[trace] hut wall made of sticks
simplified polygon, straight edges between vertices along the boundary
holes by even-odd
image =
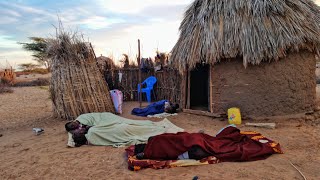
[[[60,32],[55,39],[49,42],[48,47],[48,53],[52,60],[52,75],[50,89],[51,97],[53,104],[53,110],[55,115],[61,118],[68,119],[74,119],[81,114],[93,112],[114,112],[113,104],[110,95],[108,86],[98,68],[93,51],[88,44],[83,41],[81,37],[73,34],[69,34],[64,32]]]

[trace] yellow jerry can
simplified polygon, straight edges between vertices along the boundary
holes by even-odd
[[[228,120],[229,124],[239,124],[237,125],[241,124],[241,116],[240,109],[235,107],[231,108],[229,108],[228,111]]]

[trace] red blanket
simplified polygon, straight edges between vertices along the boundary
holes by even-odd
[[[282,153],[281,149],[279,144],[271,140],[264,137],[260,134],[255,132],[240,132],[240,130],[234,127],[227,127],[215,137],[206,134],[200,133],[193,133],[181,132],[176,134],[172,134],[168,133],[160,135],[155,136],[149,141],[145,148],[144,153],[144,157],[148,159],[161,160],[172,160],[176,159],[181,154],[189,150],[192,146],[197,145],[203,148],[206,152],[222,161],[250,161],[264,159],[274,153]]]

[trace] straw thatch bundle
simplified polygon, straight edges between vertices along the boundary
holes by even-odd
[[[110,96],[108,87],[101,74],[97,66],[94,53],[89,44],[84,42],[80,36],[60,31],[55,39],[48,42],[48,53],[52,60],[52,74],[50,90],[54,111],[57,116],[67,119],[74,119],[81,114],[92,112],[114,112],[113,105]]]
[[[182,71],[186,68],[187,63],[192,69],[197,63],[202,62],[209,64],[214,64],[222,59],[238,57],[243,57],[243,63],[245,67],[249,64],[258,64],[262,61],[278,60],[280,58],[285,57],[288,51],[297,51],[300,49],[305,49],[319,53],[320,17],[320,7],[310,0],[195,0],[186,12],[180,27],[180,37],[172,51],[171,63]]]
[[[106,69],[112,69],[116,68],[116,67],[113,60],[112,59],[101,55],[101,56],[96,58],[97,60],[98,65],[101,70],[104,71]]]

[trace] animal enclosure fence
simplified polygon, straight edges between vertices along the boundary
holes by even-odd
[[[153,68],[145,72],[141,72],[141,78],[143,82],[146,78],[150,76],[154,76],[157,78],[157,82],[154,87],[155,98],[156,102],[158,100],[166,99],[172,102],[179,103],[181,99],[180,94],[180,90],[181,76],[177,70],[170,68],[166,67],[162,69],[164,70],[154,72]],[[138,101],[138,92],[137,88],[139,81],[138,83],[139,68],[115,68],[113,69],[108,69],[104,71],[104,76],[107,82],[110,89],[118,89],[123,92],[123,96],[124,101]],[[143,101],[147,99],[144,94],[142,94]],[[152,93],[152,97],[154,101],[154,96]]]

